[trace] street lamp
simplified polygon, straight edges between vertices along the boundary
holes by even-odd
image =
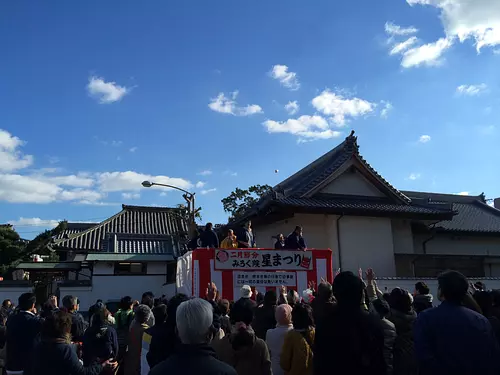
[[[188,215],[189,213],[192,236],[196,235],[196,224],[195,219],[196,213],[195,198],[195,194],[181,188],[171,185],[159,183],[148,181],[143,181],[142,184],[143,187],[148,188],[155,186],[160,186],[178,190],[184,193],[183,197],[187,203]]]

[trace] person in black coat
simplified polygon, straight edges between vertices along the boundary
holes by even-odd
[[[335,279],[333,285],[333,291],[337,301],[337,305],[331,315],[321,320],[316,327],[314,351],[314,375],[329,375],[333,372],[341,374],[357,374],[386,375],[386,366],[384,358],[384,332],[379,318],[361,308],[364,286],[362,281],[351,272],[341,272]]]
[[[419,375],[447,374],[476,375],[491,375],[500,373],[500,349],[491,325],[487,318],[462,305],[462,301],[468,293],[469,284],[465,276],[456,271],[446,271],[438,277],[438,297],[442,302],[438,307],[426,310],[419,314],[414,327],[414,337],[416,358],[419,366]]]
[[[256,336],[261,339],[265,341],[267,331],[276,327],[277,322],[276,321],[275,314],[277,302],[277,295],[275,290],[270,290],[265,293],[264,298],[263,304],[258,306],[255,310],[255,316],[253,322],[253,326]]]
[[[278,250],[282,250],[286,248],[285,245],[285,240],[284,235],[280,233],[276,238],[277,238],[277,241],[275,242],[274,249]]]
[[[211,223],[207,223],[205,227],[205,230],[200,234],[199,238],[201,243],[201,247],[216,248],[220,247],[219,246],[219,241],[218,237],[216,233],[213,229],[213,224]]]
[[[161,362],[165,360],[174,353],[175,347],[180,343],[176,331],[176,312],[180,304],[188,300],[187,296],[183,294],[177,294],[169,300],[167,307],[167,318],[164,324],[161,325],[152,336],[149,350],[146,357],[150,368],[152,369]]]
[[[119,349],[117,334],[115,328],[110,325],[108,320],[109,312],[102,302],[98,302],[92,316],[91,326],[86,330],[83,339],[83,361],[85,366],[88,366],[99,360],[106,360],[112,358],[117,358]]]
[[[175,352],[167,359],[159,364],[150,371],[150,375],[161,375],[165,374],[174,375],[196,375],[200,374],[209,375],[237,375],[236,370],[223,362],[217,359],[214,349],[209,345],[216,331],[213,326],[213,308],[211,304],[205,300],[199,298],[195,298],[185,302],[181,303],[176,312],[176,324],[179,338],[181,343]]]
[[[71,334],[72,318],[69,313],[62,311],[58,311],[47,317],[42,326],[42,340],[37,346],[34,353],[32,372],[34,374],[67,375],[98,375],[104,370],[112,371],[116,368],[116,363],[106,359],[102,364],[94,362],[91,366],[84,367],[78,358],[74,345],[71,344]]]
[[[286,249],[295,250],[306,250],[307,246],[303,237],[303,232],[302,227],[298,226],[296,226],[295,230],[291,233],[288,236],[285,242],[285,247]]]
[[[8,348],[6,358],[6,370],[14,372],[23,371],[25,375],[31,374],[32,361],[31,361],[34,349],[38,342],[42,323],[40,319],[34,314],[35,308],[36,298],[33,293],[24,293],[19,298],[18,310],[9,317],[6,324],[6,344]]]

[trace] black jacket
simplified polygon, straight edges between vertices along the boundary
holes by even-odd
[[[393,367],[394,375],[418,375],[418,368],[415,354],[413,330],[414,323],[417,318],[416,313],[412,311],[406,314],[393,309],[391,309],[390,315],[388,318],[395,326],[397,335],[394,343],[393,356]]]
[[[201,345],[180,345],[176,353],[171,356],[166,360],[162,362],[150,371],[149,375],[197,375],[201,374],[206,375],[237,375],[237,372],[230,366],[216,358],[215,351],[208,345],[203,344]]]
[[[9,317],[6,326],[6,344],[8,348],[6,356],[6,369],[12,371],[19,371],[26,370],[25,374],[31,370],[32,357],[34,349],[39,340],[39,336],[41,328],[41,320],[35,315],[25,311],[17,311]]]
[[[379,318],[363,310],[358,305],[345,307],[339,304],[335,308],[333,313],[327,318],[320,320],[316,327],[314,349],[314,375],[329,375],[333,373],[344,374],[357,374],[386,375],[386,366],[384,358],[384,332]]]
[[[414,296],[414,300],[413,304],[415,312],[418,314],[423,311],[434,306],[432,305],[433,297],[431,294],[419,294]]]
[[[307,248],[305,241],[303,237],[298,235],[294,232],[293,232],[287,236],[285,243],[285,248],[294,250]]]
[[[254,321],[252,322],[252,326],[254,330],[257,337],[263,340],[266,340],[266,334],[269,329],[276,328],[277,323],[275,317],[276,305],[261,305],[255,309]]]
[[[157,328],[152,334],[149,351],[146,356],[147,361],[151,369],[152,369],[161,362],[169,358],[174,353],[176,348],[180,343],[180,342],[176,333],[175,316],[169,316],[166,322]]]
[[[116,329],[111,326],[99,327],[94,325],[87,329],[83,337],[83,360],[85,365],[87,366],[93,363],[98,359],[105,360],[113,358],[117,358],[119,349]]]
[[[103,368],[101,364],[95,364],[89,367],[84,367],[80,362],[73,346],[72,345],[60,342],[46,342],[44,341],[39,343],[35,351],[33,363],[33,374],[68,375],[99,375]]]
[[[199,238],[201,242],[201,247],[218,248],[219,246],[219,240],[217,234],[212,230],[205,230],[200,234]]]
[[[385,318],[384,317],[381,321],[384,331],[384,356],[387,368],[387,375],[392,375],[393,372],[394,343],[396,339],[396,330],[395,326],[392,322]]]
[[[81,314],[77,312],[73,312],[72,314],[71,312],[72,320],[71,333],[72,337],[72,341],[77,342],[81,342],[83,339],[84,333],[88,326],[87,322],[86,322]]]

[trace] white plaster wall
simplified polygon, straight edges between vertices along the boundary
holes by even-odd
[[[6,299],[10,299],[16,306],[18,303],[18,299],[21,294],[25,293],[29,293],[33,292],[33,288],[31,286],[27,285],[28,286],[16,287],[6,287],[4,286],[0,287],[0,302]]]
[[[358,172],[351,172],[347,171],[338,177],[327,186],[321,190],[321,193],[352,195],[361,196],[384,197],[386,196]]]
[[[335,251],[336,247],[336,234],[331,232],[336,230],[333,224],[336,216],[332,215],[316,214],[295,214],[293,218],[276,222],[265,226],[258,226],[254,228],[258,247],[273,248],[276,240],[271,237],[283,232],[285,237],[293,231],[297,225],[302,226],[306,243],[309,248],[313,248],[324,249],[329,248]]]
[[[67,295],[71,295],[77,297],[80,302],[80,311],[88,311],[89,307],[93,305],[97,299],[92,300],[92,287],[87,286],[83,287],[82,286],[74,287],[66,287],[62,286],[64,287],[59,287],[60,297],[60,303],[62,303],[62,299]]]
[[[413,236],[410,221],[401,219],[391,219],[392,230],[394,250],[394,253],[405,254],[413,254],[414,252]]]
[[[357,273],[359,268],[365,269],[370,267],[377,270],[378,276],[396,276],[393,239],[391,220],[386,218],[380,218],[349,216],[345,216],[339,221],[340,235],[342,268],[343,272],[348,270]]]
[[[426,246],[427,254],[439,254],[462,255],[475,255],[500,256],[500,238],[472,236],[454,236],[446,234],[437,234],[435,238],[429,241]],[[419,245],[422,249],[422,238],[416,238],[417,246]]]
[[[92,281],[92,287],[87,289],[80,287],[80,289],[76,288],[60,288],[62,297],[66,294],[73,294],[79,298],[81,302],[80,307],[81,311],[86,311],[98,298],[104,301],[111,300],[118,300],[125,296],[130,296],[134,299],[140,300],[144,292],[151,291],[157,296],[165,295],[163,285],[166,279],[166,275],[156,276],[149,275],[139,276],[105,276],[94,275]],[[65,293],[70,290],[70,293]]]

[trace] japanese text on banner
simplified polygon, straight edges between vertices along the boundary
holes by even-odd
[[[241,249],[227,250],[217,249],[215,252],[215,269],[226,270],[297,270],[305,271],[306,270],[313,270],[312,252],[298,251],[262,250],[249,250]]]
[[[244,285],[256,286],[273,287],[285,286],[288,287],[296,287],[296,272],[233,272],[234,282],[235,287],[241,287]]]

